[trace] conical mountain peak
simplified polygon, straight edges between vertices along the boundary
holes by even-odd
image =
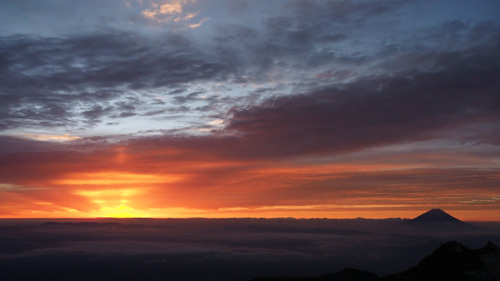
[[[462,222],[444,211],[440,209],[431,209],[425,213],[413,219],[413,221],[428,222],[446,222],[455,223]]]
[[[432,209],[412,219],[406,221],[400,225],[409,228],[413,231],[434,232],[450,232],[473,231],[480,231],[482,228],[477,227],[461,221],[447,213],[441,209]]]

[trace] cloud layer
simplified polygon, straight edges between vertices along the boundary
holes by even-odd
[[[82,280],[104,278],[108,280],[152,280],[156,279],[185,280],[211,279],[216,280],[248,280],[264,276],[313,276],[335,272],[347,267],[353,267],[372,271],[380,275],[390,274],[401,271],[415,264],[442,243],[443,239],[457,239],[463,243],[477,247],[498,237],[498,224],[489,224],[491,231],[474,233],[407,233],[398,226],[403,222],[399,219],[379,220],[331,220],[321,219],[305,220],[283,219],[179,219],[157,220],[144,219],[94,220],[18,220],[0,221],[0,266],[5,280],[33,279],[48,280]]]

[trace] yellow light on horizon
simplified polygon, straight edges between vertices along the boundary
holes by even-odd
[[[165,175],[141,174],[128,173],[112,172],[105,172],[101,173],[83,173],[69,174],[68,178],[56,180],[53,181],[54,184],[67,185],[106,185],[129,184],[140,184],[163,183],[171,183],[180,180],[181,177],[177,175]]]
[[[116,207],[105,207],[101,208],[98,212],[100,215],[98,216],[105,217],[125,218],[144,217],[148,217],[144,213],[140,211],[127,206],[122,204]]]
[[[100,198],[105,197],[109,198],[110,197],[118,197],[122,198],[124,197],[128,197],[141,194],[145,192],[144,191],[140,189],[135,189],[129,188],[131,189],[115,189],[93,190],[79,190],[74,193],[78,195],[86,197],[91,197],[93,198],[98,197]],[[95,199],[94,202],[97,203],[105,203],[106,201],[99,199]]]

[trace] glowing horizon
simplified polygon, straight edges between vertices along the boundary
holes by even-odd
[[[319,1],[119,0],[74,2],[42,0],[29,2],[7,1],[0,11],[0,114],[0,218],[47,217],[225,217],[370,218],[402,217],[411,218],[431,208],[442,208],[465,220],[498,220],[500,213],[500,80],[499,1],[463,1],[435,0],[431,6],[424,1]]]

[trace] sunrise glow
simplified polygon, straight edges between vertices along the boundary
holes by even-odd
[[[8,1],[0,8],[0,118],[0,218],[84,218],[117,217],[186,218],[193,217],[216,218],[238,217],[349,218],[411,217],[431,208],[445,208],[467,220],[498,220],[500,216],[499,74],[498,3],[491,1],[478,2],[435,0],[432,5],[421,1],[307,1],[113,0],[102,2],[87,1],[79,3],[42,1]]]

